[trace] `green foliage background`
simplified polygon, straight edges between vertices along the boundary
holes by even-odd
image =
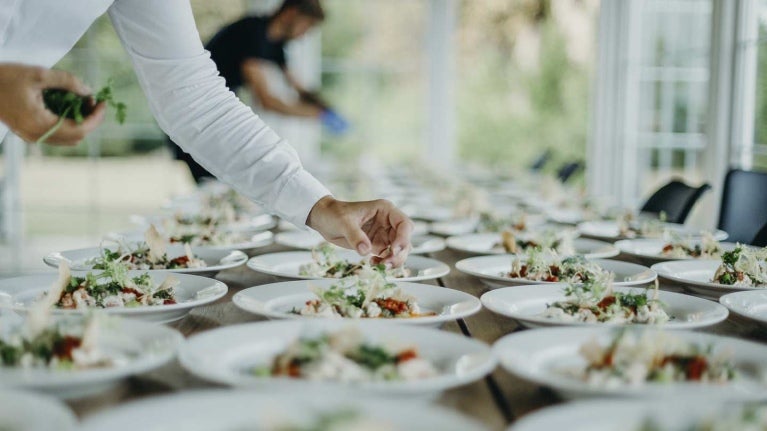
[[[461,0],[459,12],[459,28],[454,40],[457,51],[456,85],[458,148],[461,160],[489,165],[502,169],[524,166],[547,148],[554,149],[558,164],[565,161],[584,158],[588,136],[593,64],[574,61],[567,51],[567,38],[560,21],[554,20],[552,0]],[[353,0],[324,0],[329,17],[322,30],[322,46],[325,70],[322,76],[322,93],[353,123],[353,133],[341,139],[326,135],[322,142],[323,152],[332,157],[354,159],[367,152],[387,161],[418,159],[425,138],[427,121],[426,92],[428,88],[425,51],[428,26],[426,2],[407,0],[367,1]],[[108,78],[113,77],[117,96],[129,105],[128,126],[119,127],[109,118],[97,138],[99,144],[81,145],[73,148],[41,147],[44,154],[59,156],[126,156],[151,152],[164,148],[162,135],[152,117],[126,55],[107,19],[103,18],[96,22],[87,35],[58,66],[82,76],[92,87],[100,87]],[[215,2],[193,0],[193,5],[202,37],[205,41],[222,25],[235,19],[246,11],[246,0],[222,0]],[[755,138],[757,143],[767,144],[767,49],[759,49]],[[521,68],[513,54],[518,31],[523,26],[533,26],[540,36],[537,68]],[[767,155],[756,155],[756,167],[767,168]],[[675,115],[675,127],[685,122],[685,111]],[[767,40],[767,28],[760,24],[760,40]],[[597,25],[595,12],[591,26]]]

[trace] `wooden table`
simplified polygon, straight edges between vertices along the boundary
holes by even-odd
[[[492,430],[503,430],[516,419],[533,410],[561,402],[553,393],[546,389],[517,378],[499,368],[483,381],[446,392],[438,401],[442,405],[453,408],[479,420]],[[192,389],[214,388],[219,386],[199,379],[184,370],[175,361],[159,369],[131,378],[106,394],[70,402],[70,406],[81,417],[118,405],[123,402],[144,397]],[[186,317],[172,325],[186,336],[223,326],[263,320],[257,316],[242,311],[231,302],[232,295],[245,288],[279,281],[275,277],[259,274],[244,266],[219,273],[216,278],[226,283],[230,287],[227,296],[213,304],[196,309]],[[514,321],[494,314],[487,310],[483,310],[474,316],[445,325],[443,329],[492,343],[504,335],[521,329]],[[449,275],[432,283],[469,293],[478,297],[488,290],[477,278],[460,273],[454,269],[455,262],[467,256],[446,249],[431,256],[450,265],[453,269]],[[767,335],[750,322],[731,317],[726,321],[705,331],[767,341]],[[258,254],[289,250],[277,245],[260,249]]]

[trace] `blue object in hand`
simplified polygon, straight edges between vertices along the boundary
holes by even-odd
[[[339,135],[343,134],[348,131],[349,127],[349,123],[342,117],[334,111],[329,109],[327,109],[322,112],[320,116],[320,120],[322,123],[331,133]]]

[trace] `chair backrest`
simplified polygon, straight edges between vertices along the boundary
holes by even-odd
[[[752,245],[760,247],[767,247],[767,223],[765,223],[750,243]]]
[[[729,234],[728,241],[750,243],[762,227],[767,221],[767,173],[735,169],[729,171],[725,178],[718,227]]]
[[[559,169],[557,173],[557,177],[562,183],[566,183],[571,177],[582,169],[584,168],[583,163],[579,162],[572,162],[564,165]]]
[[[679,180],[674,180],[663,186],[650,196],[641,209],[642,212],[657,213],[665,212],[666,216],[666,221],[673,223],[684,223],[695,204],[705,192],[711,188],[709,184],[704,184],[697,188],[690,186]]]

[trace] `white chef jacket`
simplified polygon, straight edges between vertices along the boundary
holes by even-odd
[[[246,196],[274,211],[278,215],[299,226],[303,226],[310,210],[319,199],[329,194],[328,190],[303,168],[294,149],[278,136],[228,89],[202,44],[196,28],[189,0],[0,0],[0,61],[51,67],[68,52],[97,18],[107,12],[124,47],[129,54],[140,84],[148,99],[150,108],[161,128],[202,166]],[[8,130],[0,122],[0,139]]]

